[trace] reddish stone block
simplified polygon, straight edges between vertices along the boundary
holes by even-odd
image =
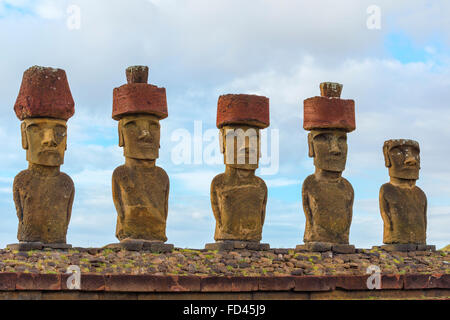
[[[13,291],[16,289],[16,285],[17,275],[16,273],[0,273],[0,291]]]
[[[338,288],[346,290],[368,290],[367,281],[367,280],[369,276],[367,275],[359,276],[353,275],[349,275],[351,276],[340,276],[336,277],[336,288]]]
[[[287,276],[285,277],[260,277],[258,278],[259,288],[260,291],[290,291],[294,289],[295,287],[295,277]]]
[[[28,69],[24,72],[21,86],[14,108],[17,117],[21,120],[34,117],[45,117],[67,120],[74,115],[74,102],[67,79],[66,74],[64,70],[51,68],[34,66]]]
[[[356,129],[355,118],[355,104],[354,100],[348,100],[336,98],[320,97],[315,97],[304,100],[304,122],[303,126],[305,130],[322,129],[341,129],[348,132],[354,131]]]
[[[170,289],[173,284],[172,278],[168,276],[137,275],[126,275],[119,274],[115,275],[105,275],[105,291],[124,292],[170,292]]]
[[[232,292],[233,288],[233,282],[231,278],[232,277],[203,277],[205,278],[201,278],[201,291],[204,292]]]
[[[429,281],[429,287],[431,288],[446,289],[450,289],[450,274],[436,274],[432,275]]]
[[[420,274],[409,274],[405,275],[404,286],[405,290],[422,289],[450,289],[450,274],[436,274],[432,275]]]
[[[336,281],[335,277],[329,276],[301,276],[297,277],[294,277],[295,285],[294,291],[330,291],[335,289],[336,285]]]
[[[194,276],[170,276],[171,280],[169,283],[168,292],[200,292],[201,290],[201,282],[200,277]]]
[[[16,290],[33,291],[38,291],[36,290],[45,291],[52,291],[61,290],[61,278],[60,274],[38,274],[22,273],[18,273],[17,276],[16,286]]]
[[[130,83],[114,89],[113,94],[113,113],[112,115],[113,119],[118,120],[124,115],[142,113],[154,115],[161,119],[167,118],[168,114],[166,94],[165,88],[160,88],[156,86],[144,83]]]
[[[81,291],[104,291],[105,289],[105,282],[104,277],[103,275],[93,274],[83,274],[82,272],[80,281],[81,287]],[[70,274],[61,274],[61,289],[64,290],[68,290],[72,291],[73,290],[67,288],[67,281],[70,276]]]
[[[382,275],[381,282],[381,287],[383,290],[392,289],[403,289],[404,283],[404,279],[403,275]]]
[[[217,120],[217,127],[220,128],[225,125],[238,124],[242,124],[253,125],[260,128],[266,128],[270,125],[269,104],[269,99],[263,96],[239,94],[229,94],[220,96],[218,101]]]
[[[232,277],[232,291],[235,292],[251,292],[258,291],[259,287],[258,278],[256,277],[251,277],[235,276],[237,277]]]

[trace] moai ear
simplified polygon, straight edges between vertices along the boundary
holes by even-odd
[[[66,127],[65,138],[65,150],[67,150],[67,129]]]
[[[21,124],[21,131],[22,145],[23,149],[27,150],[28,148],[28,142],[26,132],[26,124],[27,123],[23,122]]]
[[[225,151],[224,138],[224,129],[220,129],[219,132],[219,138],[220,150],[223,155]]]
[[[389,168],[391,167],[391,163],[389,155],[389,149],[387,145],[383,146],[383,152],[385,160],[385,165],[388,169]]]
[[[259,129],[258,132],[257,136],[258,142],[258,157],[261,158],[262,158],[261,143],[261,132]]]
[[[313,138],[312,133],[309,133],[308,136],[308,141],[309,153],[309,157],[314,158],[315,155],[313,143]]]
[[[119,141],[119,147],[123,147],[124,145],[124,141],[122,129],[122,121],[119,121],[118,129]]]

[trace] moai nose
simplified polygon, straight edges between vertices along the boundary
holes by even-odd
[[[417,165],[417,161],[415,157],[410,156],[406,158],[404,162],[405,164],[409,166],[413,166]]]
[[[333,155],[339,155],[341,154],[341,150],[340,149],[336,139],[332,139],[330,146],[330,153]]]
[[[44,132],[44,136],[41,144],[47,147],[56,147],[57,145],[53,130],[45,130]]]
[[[149,135],[150,137],[150,133],[149,131],[145,129],[146,130],[142,130],[141,135],[140,134],[139,139],[144,139],[148,137]]]

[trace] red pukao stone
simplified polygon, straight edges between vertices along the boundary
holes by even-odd
[[[218,101],[217,120],[217,127],[220,128],[225,125],[236,124],[242,124],[253,125],[260,128],[266,128],[270,125],[269,108],[269,98],[263,96],[240,94],[229,94],[220,96]]]
[[[41,117],[46,117],[67,120],[74,115],[74,102],[67,79],[66,74],[64,70],[45,67],[33,66],[24,72],[21,86],[14,108],[17,117],[21,120],[28,118]]]
[[[118,120],[123,116],[129,114],[137,114],[139,113],[152,114],[161,119],[168,118],[168,112],[166,94],[166,90],[150,84],[133,82],[132,78],[128,78],[129,83],[114,89],[113,94],[113,113],[112,115],[113,119]]]
[[[304,100],[304,122],[303,126],[305,130],[324,129],[340,129],[349,132],[356,130],[355,117],[355,104],[354,100],[347,100],[338,98],[318,97],[315,97]]]

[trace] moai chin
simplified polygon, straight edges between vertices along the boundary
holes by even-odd
[[[352,217],[352,210],[354,198],[354,193],[351,183],[341,176],[345,168],[347,156],[347,133],[355,131],[355,101],[340,99],[340,95],[342,91],[342,85],[335,83],[326,82],[320,85],[322,96],[310,98],[304,101],[304,129],[310,131],[308,138],[309,156],[314,158],[315,173],[307,177],[303,184],[302,191],[303,208],[306,219],[304,238],[305,244],[297,248],[312,251],[332,251],[344,253],[354,252],[354,246],[349,245],[349,234]]]
[[[125,164],[115,169],[112,178],[112,190],[114,203],[118,215],[117,219],[116,236],[121,242],[121,246],[129,250],[169,251],[173,249],[173,245],[163,243],[167,241],[166,232],[166,222],[168,214],[169,178],[165,171],[156,165],[156,160],[159,156],[160,140],[160,120],[168,117],[166,94],[165,88],[159,88],[153,85],[147,84],[148,74],[148,67],[142,66],[134,66],[126,69],[128,84],[114,89],[113,110],[113,119],[118,121],[119,145],[124,150]]]
[[[66,235],[70,219],[75,190],[72,179],[64,173],[60,172],[60,167],[64,162],[64,155],[67,148],[67,120],[74,115],[74,103],[70,90],[65,70],[34,66],[24,72],[23,78],[19,94],[14,107],[15,112],[21,123],[22,146],[26,151],[26,158],[29,164],[28,169],[21,172],[15,177],[13,185],[13,195],[19,221],[18,234],[19,244],[8,245],[9,248],[24,251],[48,247],[56,249],[64,249],[72,247],[66,243]]]
[[[260,130],[269,127],[269,99],[262,96],[238,94],[221,95],[218,100],[217,123],[220,133],[221,151],[224,155],[225,172],[215,177],[211,185],[211,199],[212,209],[216,220],[215,237],[216,243],[206,244],[206,249],[217,250],[249,249],[258,250],[270,249],[268,244],[260,244],[265,216],[267,197],[267,188],[265,182],[254,174],[258,167],[260,154]]]
[[[435,250],[435,246],[426,246],[426,239],[427,215],[427,199],[425,194],[420,188],[416,186],[416,182],[419,178],[420,162],[420,149],[418,141],[403,139],[387,140],[383,147],[383,152],[385,160],[385,165],[389,170],[390,181],[381,187],[379,199],[380,203],[380,210],[384,225],[383,243],[386,244],[382,248],[389,251]]]

